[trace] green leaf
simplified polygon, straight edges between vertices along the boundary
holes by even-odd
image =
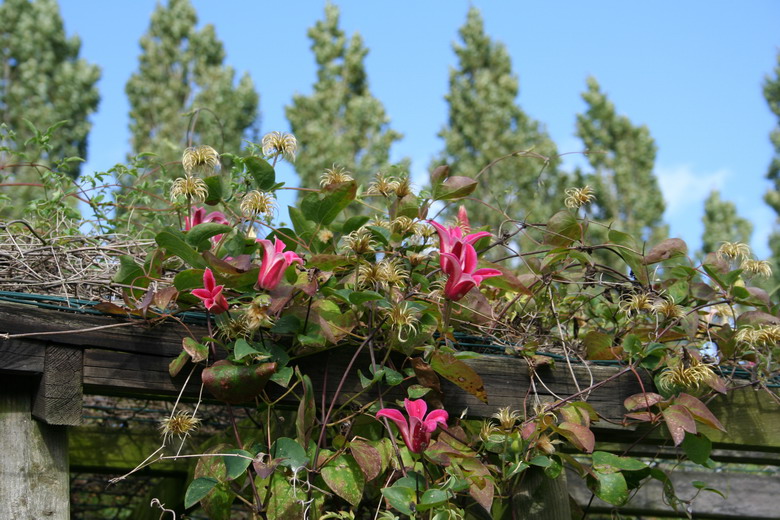
[[[551,459],[547,456],[539,455],[532,458],[528,463],[531,465],[538,466],[544,468],[549,467],[552,463]]]
[[[202,344],[190,337],[185,337],[182,341],[183,348],[195,364],[208,358],[209,351],[208,346]]]
[[[275,334],[293,334],[299,331],[301,324],[300,319],[293,315],[288,314],[278,319],[270,331]]]
[[[633,458],[618,456],[611,453],[596,450],[593,454],[593,466],[595,470],[604,473],[608,473],[621,470],[632,471],[638,471],[648,468],[645,463]]]
[[[701,465],[707,465],[712,449],[712,443],[709,438],[701,434],[696,434],[686,433],[686,434],[681,446],[687,457],[692,461]]]
[[[481,377],[467,364],[457,359],[450,353],[437,351],[432,355],[430,364],[434,371],[485,403],[488,403],[488,397]]]
[[[304,517],[302,502],[306,500],[306,490],[301,486],[293,487],[293,486],[282,471],[275,471],[271,477],[270,488],[271,492],[268,507],[268,520],[299,520]]]
[[[582,236],[582,227],[576,217],[572,212],[564,210],[557,213],[552,216],[547,223],[543,241],[545,244],[562,247],[568,246],[577,240],[581,240]]]
[[[189,354],[184,350],[178,355],[175,359],[170,362],[169,367],[169,374],[171,378],[175,378],[186,364],[190,358]]]
[[[205,267],[206,263],[202,257],[197,251],[187,244],[182,233],[172,227],[162,231],[156,235],[155,240],[160,247],[179,257],[187,264],[194,267]]]
[[[333,191],[327,192],[321,199],[319,194],[315,193],[311,193],[304,197],[300,204],[300,208],[303,215],[307,220],[318,223],[319,225],[328,226],[355,198],[357,191],[357,185],[355,181],[349,181],[336,186]]]
[[[425,491],[420,499],[420,501],[417,506],[417,511],[423,512],[438,506],[442,505],[448,501],[450,497],[450,493],[440,489],[433,488]]]
[[[642,284],[646,286],[649,282],[648,278],[647,269],[643,262],[643,257],[638,253],[639,248],[635,240],[631,235],[615,230],[610,230],[608,234],[609,241],[616,245],[621,246],[613,249],[620,255],[631,269],[635,278]]]
[[[391,487],[381,489],[382,494],[392,507],[402,513],[410,516],[414,515],[414,512],[409,505],[414,505],[416,510],[416,489],[395,485]]]
[[[217,480],[211,477],[200,477],[193,480],[187,488],[184,499],[184,504],[185,508],[191,507],[202,499],[218,484]]]
[[[180,291],[185,291],[203,287],[203,277],[204,269],[188,269],[178,273],[174,278],[173,283],[175,288]]]
[[[286,437],[281,437],[274,442],[271,449],[272,458],[277,459],[282,459],[280,465],[292,468],[298,468],[305,467],[309,462],[309,458],[303,447],[294,440]]]
[[[370,219],[370,217],[363,215],[359,215],[351,217],[345,221],[343,225],[341,230],[343,234],[348,234],[358,229],[367,223]]]
[[[250,175],[254,183],[254,187],[259,190],[268,191],[276,184],[275,171],[273,166],[264,159],[256,156],[249,156],[244,159],[244,165],[247,171]]]
[[[206,198],[204,202],[206,204],[212,206],[217,204],[223,200],[229,197],[229,183],[225,182],[224,183],[221,175],[213,175],[203,179],[208,189]]]
[[[234,348],[234,359],[238,361],[249,355],[262,354],[253,347],[243,338],[239,338],[235,343]]]
[[[296,431],[297,441],[304,446],[308,445],[309,441],[316,417],[316,406],[313,387],[310,377],[307,375],[302,375],[296,366],[296,372],[298,377],[301,382],[304,392],[298,408],[296,420]]]
[[[245,450],[237,449],[233,449],[226,452],[227,453],[235,454],[241,456],[222,456],[226,467],[226,476],[228,480],[234,480],[244,473],[251,462],[253,458],[252,454]]]
[[[377,292],[376,291],[353,291],[349,296],[349,300],[352,304],[356,306],[360,306],[367,302],[372,301],[380,300],[385,299],[383,295]]]
[[[207,222],[196,225],[186,233],[186,242],[193,247],[197,247],[202,242],[212,237],[232,231],[233,227],[229,225],[212,222]]]
[[[264,388],[271,375],[275,372],[277,367],[277,363],[267,363],[251,365],[243,365],[235,364],[227,360],[220,360],[203,370],[201,377],[203,383],[210,393],[220,400],[232,404],[240,404],[254,399]]]
[[[628,490],[626,481],[621,472],[609,473],[602,473],[597,471],[594,472],[597,482],[594,491],[599,498],[610,504],[618,506],[624,504],[628,499]]]

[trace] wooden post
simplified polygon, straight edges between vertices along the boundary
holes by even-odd
[[[33,385],[29,379],[5,376],[0,391],[0,445],[3,449],[0,466],[0,518],[20,520],[69,520],[69,474],[67,444],[67,432],[65,426],[53,426],[34,420],[31,414]]]

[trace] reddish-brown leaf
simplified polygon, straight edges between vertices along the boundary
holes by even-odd
[[[488,397],[481,377],[468,365],[462,361],[455,358],[453,354],[441,352],[435,352],[431,358],[431,367],[440,375],[476,397],[482,401],[488,404]]]
[[[699,399],[688,394],[682,393],[674,400],[674,402],[686,408],[695,419],[708,426],[724,432],[726,431],[724,427],[720,422],[712,413]]]
[[[382,460],[379,451],[367,442],[363,440],[355,438],[350,442],[349,446],[352,454],[365,476],[367,481],[371,481],[378,476],[382,468]]]
[[[664,400],[663,396],[656,393],[648,392],[644,393],[635,394],[625,399],[624,405],[627,410],[631,411],[648,408]]]
[[[577,448],[588,453],[592,452],[595,446],[595,438],[593,432],[588,428],[580,424],[569,422],[563,422],[558,425],[558,432],[569,440]]]
[[[685,406],[674,404],[661,411],[670,433],[675,446],[679,446],[685,438],[685,432],[694,433],[697,431],[694,418]]]

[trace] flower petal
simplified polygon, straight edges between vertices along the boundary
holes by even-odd
[[[422,421],[424,417],[427,410],[427,403],[423,399],[413,400],[405,399],[404,402],[405,407],[411,419],[412,418],[416,418]]]
[[[441,424],[442,428],[447,429],[448,412],[442,409],[438,409],[430,412],[426,418],[423,423],[425,427],[428,432],[434,432],[438,424]]]
[[[209,291],[213,291],[216,285],[215,280],[213,273],[210,268],[206,268],[203,275],[204,288]]]

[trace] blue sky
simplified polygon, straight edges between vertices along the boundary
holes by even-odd
[[[349,34],[359,31],[370,51],[366,63],[372,93],[384,103],[393,128],[406,136],[393,149],[393,158],[411,157],[414,178],[423,178],[430,160],[443,146],[437,135],[447,117],[448,70],[457,63],[451,46],[471,4],[481,9],[488,34],[506,45],[521,83],[518,103],[530,115],[545,124],[561,153],[582,151],[582,145],[574,135],[576,114],[585,110],[581,96],[588,74],[596,77],[618,109],[636,124],[647,124],[658,147],[656,171],[667,202],[666,220],[671,224],[671,234],[685,239],[693,249],[699,246],[704,199],[712,188],[721,190],[722,197],[737,204],[739,213],[754,222],[753,249],[762,257],[767,254],[766,238],[776,218],[761,197],[770,184],[764,178],[773,151],[767,136],[776,123],[763,98],[761,87],[765,77],[773,72],[780,49],[780,2],[765,0],[739,2],[710,0],[631,2],[613,0],[592,2],[472,0],[403,0],[385,1],[343,0],[335,3],[341,8],[341,27]],[[317,71],[305,31],[324,15],[324,1],[269,2],[264,0],[193,0],[201,24],[212,23],[225,46],[228,62],[240,74],[248,70],[261,96],[261,133],[289,128],[283,112],[294,93],[309,93]],[[123,86],[137,67],[141,39],[157,1],[59,0],[67,32],[82,37],[82,57],[102,67],[101,104],[92,129],[85,172],[105,170],[124,159],[129,147],[128,105]],[[296,183],[291,169],[278,170],[288,184]]]

